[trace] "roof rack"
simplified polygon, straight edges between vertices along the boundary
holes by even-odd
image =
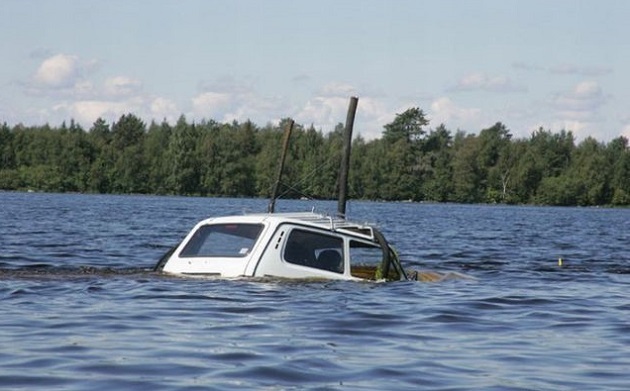
[[[322,226],[323,225],[328,227],[332,231],[344,231],[348,233],[360,235],[368,239],[374,239],[373,228],[366,224],[362,224],[348,221],[343,218],[339,217],[315,213],[307,212],[305,213],[297,213],[281,214],[285,217],[290,218]]]

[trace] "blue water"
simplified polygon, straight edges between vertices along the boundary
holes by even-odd
[[[0,390],[226,390],[239,389],[296,390],[630,390],[630,210],[351,202],[347,212],[355,220],[377,223],[398,250],[406,268],[464,272],[477,280],[452,280],[435,283],[399,282],[382,284],[344,282],[230,281],[167,277],[150,271],[157,259],[202,217],[266,210],[267,200],[17,193],[0,193]],[[280,201],[276,210],[335,210],[334,202]]]

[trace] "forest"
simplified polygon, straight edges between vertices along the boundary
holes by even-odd
[[[384,126],[381,137],[367,141],[360,136],[353,138],[349,190],[350,199],[432,202],[530,204],[566,206],[630,206],[630,149],[626,137],[619,137],[605,144],[589,137],[577,143],[571,131],[554,132],[540,128],[527,138],[515,139],[507,127],[500,122],[475,134],[450,130],[443,124],[429,129],[429,122],[421,109],[413,107],[395,116],[392,122]],[[58,192],[119,193],[245,197],[269,197],[275,182],[284,129],[289,119],[261,127],[251,122],[220,123],[213,120],[189,123],[183,114],[175,124],[152,122],[148,125],[133,114],[126,114],[110,124],[99,118],[87,131],[72,120],[59,126],[0,125],[0,190]],[[296,124],[293,129],[280,193],[283,198],[301,198],[326,199],[335,198],[343,138],[343,123],[326,132]]]

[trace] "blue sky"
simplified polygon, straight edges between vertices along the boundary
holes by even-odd
[[[167,120],[173,124],[182,113],[189,120],[244,121],[248,119],[261,126],[288,117],[326,132],[344,120],[350,95],[360,97],[354,131],[367,139],[380,137],[384,126],[409,107],[420,107],[427,115],[432,129],[443,123],[450,129],[475,133],[500,121],[517,137],[526,137],[540,127],[556,132],[564,129],[573,131],[579,141],[589,136],[605,142],[622,135],[630,138],[630,2],[621,0],[578,1],[502,0],[483,1],[321,0],[317,1],[243,0],[119,1],[3,0],[0,30],[0,123],[33,125],[58,125],[73,118],[88,129],[99,116],[111,122],[130,111],[147,122]]]

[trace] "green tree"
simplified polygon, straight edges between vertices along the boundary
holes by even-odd
[[[574,138],[572,132],[563,130],[555,134],[550,131],[541,128],[532,134],[530,141],[530,147],[534,155],[538,167],[541,172],[541,177],[558,176],[571,164],[571,156],[574,149]]]
[[[354,139],[352,143],[352,150],[353,152],[350,157],[350,170],[348,180],[348,196],[352,199],[359,199],[365,197],[366,187],[365,179],[363,173],[367,162],[365,156],[369,149],[369,145],[360,135]]]
[[[13,148],[13,134],[10,129],[5,122],[0,127],[0,170],[15,169],[15,158]]]
[[[440,124],[436,129],[431,131],[425,140],[423,147],[423,163],[424,178],[422,186],[425,197],[428,200],[441,202],[448,201],[453,191],[452,179],[453,175],[452,158],[453,138],[450,132],[444,124]]]
[[[579,184],[578,189],[573,190],[578,192],[576,201],[578,205],[601,205],[610,203],[612,196],[610,193],[610,179],[612,168],[608,163],[604,151],[604,146],[593,138],[588,137],[579,144],[573,154],[572,164],[569,170],[568,175]]]
[[[94,151],[95,157],[90,169],[89,182],[88,187],[90,191],[101,193],[108,193],[113,191],[111,186],[113,179],[113,173],[115,158],[114,150],[111,144],[112,136],[109,126],[103,118],[98,118],[93,124],[88,133],[88,139]]]
[[[611,141],[607,147],[607,153],[610,164],[612,168],[611,189],[612,196],[611,203],[614,205],[630,205],[630,149],[628,143],[628,139],[622,136]]]
[[[452,200],[456,202],[467,203],[474,203],[483,201],[483,193],[482,186],[483,174],[482,170],[479,166],[479,161],[478,157],[480,149],[479,139],[474,135],[466,135],[462,132],[458,132],[454,139],[453,178],[453,195]]]
[[[276,180],[276,175],[282,147],[283,133],[280,128],[268,124],[258,132],[258,136],[259,152],[256,154],[254,164],[254,174],[256,181],[256,196],[263,197],[271,197],[272,190]],[[284,188],[280,188],[281,193]]]
[[[327,134],[319,150],[316,144],[312,144],[310,160],[314,162],[312,165],[316,170],[309,169],[309,173],[318,172],[322,175],[310,175],[316,179],[318,192],[316,194],[318,198],[331,199],[337,198],[339,193],[339,176],[342,157],[345,127],[342,123],[338,123],[334,131]],[[350,177],[348,177],[348,185],[350,185]]]
[[[296,197],[304,196],[317,199],[324,199],[335,198],[337,191],[337,179],[340,161],[343,125],[338,124],[333,132],[329,133],[326,137],[312,126],[307,129],[298,126],[294,142],[290,145],[293,152],[291,156],[290,165],[297,169],[289,184],[293,187],[293,192]]]
[[[173,190],[176,194],[194,194],[199,192],[200,188],[200,160],[198,156],[198,147],[200,137],[194,124],[189,125],[182,114],[173,130],[168,147],[168,159],[170,170],[170,174],[168,178],[169,188]]]
[[[383,139],[387,146],[387,167],[388,175],[384,179],[389,194],[385,195],[386,199],[409,199],[420,200],[424,198],[422,191],[422,138],[427,132],[423,129],[429,122],[420,108],[411,108],[400,114],[397,114],[393,122],[384,126]]]
[[[5,122],[0,127],[0,189],[9,190],[16,190],[23,186],[18,170],[16,169],[16,165],[13,140],[14,134]]]
[[[422,110],[416,107],[413,107],[400,114],[396,114],[394,121],[388,124],[384,125],[383,139],[387,142],[393,144],[400,140],[410,143],[420,140],[426,132],[423,127],[429,124],[429,122]]]
[[[543,178],[560,176],[568,168],[571,163],[571,157],[574,146],[574,138],[572,133],[563,130],[559,133],[555,134],[550,131],[540,128],[532,134],[527,145],[526,151],[519,153],[520,157],[516,162],[513,177],[517,183],[517,188],[518,198],[526,202],[542,202],[537,197],[538,189]]]
[[[56,162],[60,175],[61,191],[77,191],[84,192],[89,190],[90,182],[90,174],[91,166],[95,158],[95,151],[86,134],[82,127],[72,119],[68,128],[63,127],[58,135],[61,144],[60,153],[57,157]]]
[[[354,140],[349,181],[351,198],[398,200],[404,199],[467,202],[540,203],[554,205],[630,205],[630,152],[627,139],[622,136],[606,145],[588,137],[576,147],[572,133],[563,130],[557,133],[540,128],[527,139],[513,139],[505,125],[499,122],[475,135],[458,131],[453,137],[444,124],[427,133],[423,127],[429,123],[419,108],[410,108],[385,126],[382,138],[366,141],[359,136]],[[160,124],[151,123],[148,130],[138,117],[128,113],[110,126],[99,117],[87,133],[73,120],[60,126],[0,126],[0,189],[35,189],[49,191],[143,192],[235,196],[268,196],[275,180],[286,119],[279,126],[269,125],[259,130],[251,121],[220,124],[212,120],[203,120],[198,124],[189,124],[183,115],[173,128],[165,121]],[[329,133],[295,124],[286,165],[284,197],[332,198],[336,195],[343,127],[340,123]]]
[[[143,150],[144,149],[145,125],[138,117],[132,114],[121,115],[119,120],[112,125],[112,139],[111,146],[113,149],[115,157],[115,161],[110,179],[112,184],[111,188],[113,192],[120,193],[144,193],[147,189],[147,173]]]
[[[242,125],[235,121],[231,124],[220,124],[216,126],[212,124],[203,124],[204,132],[202,143],[201,158],[204,163],[205,168],[202,175],[202,183],[204,190],[211,194],[229,196],[252,196],[256,194],[256,187],[251,184],[257,183],[254,177],[255,171],[253,165],[258,148],[256,140],[257,129],[254,124],[249,121]]]
[[[388,155],[387,157],[388,144],[381,139],[377,139],[369,142],[353,155],[359,156],[362,163],[358,164],[354,163],[353,168],[356,164],[359,170],[352,174],[359,176],[362,189],[360,197],[372,200],[380,200],[391,199],[392,193],[388,187],[391,183],[388,173]],[[351,173],[355,171],[354,168]]]
[[[235,122],[232,126],[226,128],[226,140],[228,143],[223,159],[223,180],[221,184],[221,193],[230,196],[246,196],[250,197],[255,195],[255,188],[250,184],[255,183],[254,176],[255,171],[253,165],[255,155],[258,151],[258,146],[256,140],[257,127],[250,120],[241,125]]]
[[[560,175],[554,176],[544,177],[540,183],[536,198],[536,202],[545,205],[566,206],[575,205],[578,201],[578,194],[583,193],[583,187],[569,175]]]
[[[512,140],[506,149],[499,161],[499,169],[490,174],[494,177],[493,181],[500,181],[501,185],[501,197],[504,202],[514,204],[530,202],[536,191],[541,179],[541,173],[539,168],[535,163],[532,150],[531,152],[528,140]]]
[[[168,183],[168,179],[171,172],[171,167],[168,158],[168,151],[171,139],[173,129],[165,119],[160,125],[152,121],[148,128],[144,144],[144,158],[148,168],[148,185],[149,191],[159,194],[165,194],[173,192]]]
[[[3,123],[0,127],[0,189],[9,190],[16,190],[22,186],[19,173],[16,169],[13,141],[13,134],[7,124]]]
[[[490,128],[482,130],[479,135],[479,146],[478,165],[481,178],[481,183],[482,189],[479,190],[484,193],[486,202],[506,202],[510,180],[510,172],[514,166],[515,162],[510,153],[510,141],[512,136],[504,124],[498,122]]]
[[[200,143],[200,161],[204,163],[200,166],[201,189],[201,193],[205,195],[220,195],[220,185],[222,173],[220,167],[220,157],[221,151],[224,145],[222,139],[221,124],[214,121],[203,121],[197,126],[200,133],[201,140]]]

